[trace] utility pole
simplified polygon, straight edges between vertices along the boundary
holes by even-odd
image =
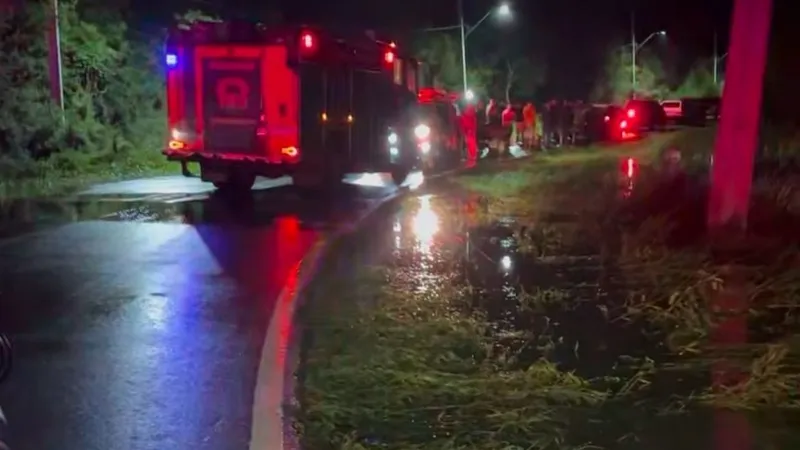
[[[63,81],[62,76],[62,64],[60,42],[59,11],[59,4],[58,0],[50,0],[50,8],[47,19],[48,58],[51,96],[61,110],[62,121],[65,121]]]
[[[707,220],[709,230],[730,229],[743,232],[746,228],[752,181],[755,153],[758,143],[764,73],[766,64],[772,9],[772,0],[735,0],[724,90],[721,103],[721,117],[715,142]]]
[[[631,11],[631,56],[632,60],[631,64],[632,84],[632,94],[635,94],[636,88],[636,58],[637,48],[635,28],[635,13]]]
[[[713,80],[715,87],[718,83],[718,79],[717,77],[718,71],[718,37],[715,29],[713,37]]]
[[[458,13],[459,17],[460,25],[462,72],[463,84],[463,92],[466,97],[469,88],[468,87],[467,73],[466,50],[466,28],[464,16],[463,0],[458,0]]]

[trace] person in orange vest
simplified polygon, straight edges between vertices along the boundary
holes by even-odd
[[[532,102],[528,102],[523,109],[522,113],[523,117],[523,144],[525,148],[529,150],[535,147],[536,139],[536,109]]]
[[[467,162],[474,162],[477,158],[477,136],[478,120],[476,108],[473,104],[468,104],[464,109],[461,118],[461,123],[466,145],[467,157]]]

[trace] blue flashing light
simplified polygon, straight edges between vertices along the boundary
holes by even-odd
[[[177,55],[173,54],[167,54],[166,57],[166,63],[168,67],[174,67],[177,65],[178,61]]]

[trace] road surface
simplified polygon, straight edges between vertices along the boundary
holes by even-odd
[[[9,442],[14,450],[70,449],[95,450],[129,449],[144,450],[188,449],[249,450],[256,385],[281,365],[262,348],[276,321],[277,298],[294,277],[299,260],[331,231],[354,223],[398,190],[392,185],[381,186],[379,176],[353,176],[357,196],[345,196],[332,202],[300,199],[290,187],[268,185],[248,198],[231,203],[212,194],[209,186],[196,180],[169,177],[96,186],[71,201],[84,204],[106,203],[97,217],[55,218],[46,227],[0,240],[0,330],[12,337],[17,357],[9,381],[0,387],[0,402],[9,420]]]

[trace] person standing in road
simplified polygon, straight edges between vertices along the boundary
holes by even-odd
[[[573,122],[571,132],[571,140],[574,146],[584,133],[583,132],[585,126],[585,118],[587,110],[585,105],[583,101],[579,100],[573,103]]]
[[[543,121],[543,129],[541,147],[544,148],[548,148],[553,144],[555,133],[554,127],[555,125],[554,121],[555,117],[555,100],[550,99],[545,105],[542,117]]]
[[[571,101],[564,101],[563,105],[562,114],[562,136],[561,140],[562,146],[565,142],[568,146],[573,144],[571,140],[572,136],[572,131],[574,122],[575,102]]]
[[[494,99],[490,99],[486,107],[485,114],[485,121],[486,125],[492,125],[495,117],[499,115],[498,107]]]
[[[476,107],[471,104],[467,104],[461,116],[461,123],[466,145],[467,157],[467,162],[473,162],[477,160],[477,132],[478,124]]]
[[[536,133],[536,109],[532,102],[528,102],[523,109],[522,113],[523,117],[523,145],[526,150],[531,150],[535,147]]]
[[[565,109],[565,102],[562,100],[554,100],[553,107],[553,126],[555,146],[560,147],[563,145],[564,141]]]
[[[506,147],[510,146],[514,144],[512,141],[514,136],[514,125],[516,117],[512,104],[508,103],[504,109],[501,116],[501,123],[505,134],[505,145]]]

